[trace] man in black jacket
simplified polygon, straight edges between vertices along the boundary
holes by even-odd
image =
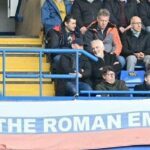
[[[56,26],[51,30],[48,31],[46,38],[46,48],[50,48],[54,49],[58,48],[63,49],[63,48],[70,49],[72,48],[72,43],[77,39],[75,38],[82,38],[82,35],[79,30],[76,26],[76,19],[71,15],[67,15],[64,20],[64,21],[60,26]],[[56,69],[60,58],[60,54],[53,54],[49,56],[52,61],[53,68],[53,72],[55,72]]]
[[[125,33],[124,33],[122,41],[123,45],[123,49],[122,53],[123,53],[122,55],[126,57],[127,65],[127,70],[130,71],[134,71],[135,66],[138,62],[138,64],[143,64],[144,62],[146,69],[150,62],[150,44],[149,40],[150,38],[150,34],[146,32],[146,31],[142,29],[142,25],[141,18],[137,17],[139,16],[135,16],[131,18],[131,29]]]
[[[92,21],[96,20],[97,14],[99,10],[103,7],[103,3],[107,0],[103,0],[105,1],[103,2],[100,0],[75,0],[73,5],[72,6],[72,13],[74,17],[75,17],[77,21],[77,25],[79,26],[80,30],[82,33],[83,35],[87,30],[88,26],[92,23]]]
[[[46,40],[47,44],[47,48],[71,48],[71,44],[74,42],[76,38],[78,38],[82,37],[82,36],[78,28],[77,29],[76,20],[72,15],[67,15],[64,20],[64,22],[60,25],[53,27],[54,28],[47,33],[47,38],[46,36],[47,42]]]
[[[117,90],[124,91],[122,90],[127,91],[128,89],[128,88],[125,83],[125,82],[121,80],[117,80],[115,77],[115,73],[114,69],[110,66],[105,66],[102,71],[102,78],[103,78],[102,82],[96,85],[96,90],[112,91],[119,91]],[[127,94],[101,94],[101,96],[130,96]]]
[[[88,58],[83,55],[80,55],[79,58],[79,72],[76,71],[76,55],[74,54],[62,54],[60,58],[59,66],[58,71],[59,74],[63,74],[78,75],[79,77],[79,90],[92,90],[91,85],[90,87],[91,83],[90,79],[91,73],[91,65]],[[62,95],[69,96],[73,96],[77,94],[76,88],[76,84],[75,79],[66,79],[62,80],[61,78],[60,82],[57,83],[57,95],[59,95],[64,96]],[[72,48],[75,49],[83,49],[83,40],[81,39],[76,39],[74,43],[72,43]],[[63,86],[62,88],[59,86]]]
[[[150,32],[150,0],[146,0],[142,1],[139,5],[139,13],[143,23],[147,31]]]
[[[110,20],[113,24],[117,25],[118,28],[121,33],[123,33],[130,28],[130,21],[131,17],[136,16],[138,15],[137,6],[137,1],[135,0],[108,0],[105,6],[106,6],[106,8],[110,11],[111,17],[110,15]]]
[[[150,91],[150,70],[149,70],[145,73],[144,78],[144,83],[140,85],[136,85],[134,88],[135,91]],[[144,97],[150,97],[150,93],[148,94],[135,94],[135,96]]]
[[[98,56],[98,60],[97,62],[91,61],[92,67],[92,75],[91,77],[93,85],[93,87],[94,89],[96,85],[102,81],[102,73],[103,67],[108,66],[110,66],[115,70],[116,74],[120,72],[121,70],[121,65],[118,60],[115,54],[108,53],[104,52],[104,45],[102,41],[98,39],[97,40],[93,40],[91,43],[92,51],[93,49],[93,53],[97,58]]]

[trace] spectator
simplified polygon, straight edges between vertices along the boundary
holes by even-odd
[[[146,0],[142,1],[139,5],[139,13],[143,23],[145,27],[146,31],[150,32],[150,0]]]
[[[105,66],[102,71],[102,75],[103,81],[101,83],[97,84],[96,89],[96,90],[100,90],[109,91],[107,90],[114,91],[112,90],[116,91],[121,90],[121,91],[126,90],[124,91],[128,90],[128,89],[124,81],[120,80],[116,80],[115,75],[116,77],[114,69],[110,66]],[[102,94],[102,96],[125,96],[128,94]]]
[[[123,33],[130,28],[130,21],[131,17],[139,15],[138,14],[137,5],[137,1],[135,0],[108,0],[108,1],[105,6],[109,10],[111,15],[110,16],[110,20],[113,24],[117,25],[118,28],[121,33]]]
[[[76,19],[71,15],[67,15],[64,20],[62,24],[54,27],[53,29],[48,32],[47,37],[47,42],[48,46],[46,47],[51,48],[71,48],[71,45],[73,41],[77,38],[79,38],[83,36],[81,35],[79,30],[76,26]]]
[[[94,89],[96,85],[102,81],[102,73],[103,67],[108,66],[108,65],[112,67],[115,70],[116,74],[120,72],[121,70],[121,65],[117,59],[116,55],[115,54],[107,53],[104,51],[104,45],[102,41],[98,39],[97,40],[93,40],[91,43],[91,45],[93,52],[96,57],[98,57],[98,61],[96,62],[93,61],[91,62],[92,66],[92,77],[93,87]]]
[[[51,29],[56,26],[61,24],[63,21],[66,15],[70,13],[72,4],[70,0],[45,0],[45,1],[42,7],[41,12],[41,17],[42,23],[46,33]]]
[[[141,18],[137,17],[139,16],[135,16],[131,18],[131,29],[125,33],[124,32],[122,43],[123,41],[123,54],[126,58],[127,66],[127,70],[130,71],[134,71],[136,63],[141,64],[145,63],[146,69],[150,62],[150,43],[149,41],[150,37],[149,33],[148,33],[142,29],[142,25]]]
[[[59,72],[57,73],[64,74],[70,74],[74,75],[78,74],[79,78],[79,90],[92,90],[91,85],[90,79],[91,73],[91,65],[89,61],[85,56],[81,55],[79,57],[79,71],[77,74],[76,69],[76,63],[75,54],[62,54],[60,59],[59,68]],[[59,86],[57,95],[73,96],[76,95],[76,86],[75,79],[64,79],[66,80],[61,80],[57,85]],[[83,40],[81,39],[76,39],[74,43],[72,44],[72,48],[75,49],[83,49]],[[63,88],[59,87],[62,86],[63,86]]]
[[[100,0],[75,0],[73,5],[72,8],[72,13],[74,17],[75,17],[77,21],[77,25],[78,25],[82,34],[84,34],[87,30],[88,26],[90,25],[92,21],[96,20],[96,16],[98,12],[103,6],[103,2]]]
[[[92,25],[88,30],[85,35],[84,37],[85,43],[85,50],[89,51],[90,52],[92,51],[91,48],[90,42],[93,40],[98,39],[102,40],[104,44],[105,50],[107,52],[113,54],[115,54],[117,57],[123,68],[125,65],[125,59],[121,56],[120,55],[122,48],[122,44],[116,27],[110,23],[109,22],[110,13],[109,12],[107,9],[101,9],[98,13],[97,17],[97,21],[94,23]]]
[[[81,35],[79,30],[76,27],[76,19],[71,15],[67,15],[65,18],[63,23],[59,26],[57,26],[53,29],[48,32],[47,37],[47,46],[45,47],[50,48],[67,48],[71,49],[73,47],[71,46],[73,42],[74,42],[76,38],[82,38],[82,35]],[[51,55],[50,58],[52,55],[53,71],[55,72],[54,70],[57,68],[58,62],[60,58],[60,54],[55,55],[55,54]]]
[[[140,85],[136,85],[134,88],[135,91],[150,91],[150,70],[149,70],[145,73],[144,78],[144,83]],[[144,97],[150,97],[150,94],[135,94],[135,96]]]

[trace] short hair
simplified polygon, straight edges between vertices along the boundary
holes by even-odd
[[[138,16],[133,16],[130,20],[130,24],[133,24],[133,20],[136,18],[140,19],[140,20],[142,19]]]
[[[72,19],[76,20],[74,16],[70,14],[69,14],[65,16],[63,23],[66,23],[64,22],[69,23],[71,19]]]
[[[99,40],[101,39],[96,39],[92,41],[91,42],[91,46],[93,43],[97,43],[97,42],[101,45],[101,49],[104,50],[105,49],[103,41]]]
[[[115,73],[115,71],[113,67],[111,66],[104,66],[102,70],[102,75],[106,75],[107,73],[107,72],[111,71]]]
[[[149,70],[145,72],[144,77],[146,77],[150,75],[150,70]]]
[[[100,9],[97,15],[97,17],[103,16],[107,16],[110,17],[110,12],[106,9]]]

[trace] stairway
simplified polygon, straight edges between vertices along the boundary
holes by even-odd
[[[39,54],[33,53],[7,53],[6,56],[6,73],[23,73],[27,74],[32,73],[39,73]],[[6,78],[6,96],[39,96],[40,94],[40,79],[38,78]],[[38,37],[24,37],[15,36],[11,37],[0,37],[0,48],[5,48],[3,47],[10,48],[19,48],[38,48],[42,47],[42,38]],[[42,90],[43,88],[42,96],[54,96],[55,94],[54,89],[54,85],[51,79],[42,79]],[[49,74],[50,66],[50,65],[47,61],[45,54],[43,54],[42,59],[42,71],[47,74]],[[3,62],[2,55],[0,52],[0,88],[2,92],[3,86],[3,68],[2,70]]]

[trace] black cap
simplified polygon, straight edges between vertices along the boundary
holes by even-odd
[[[76,38],[73,42],[73,44],[85,45],[84,44],[83,38]]]

